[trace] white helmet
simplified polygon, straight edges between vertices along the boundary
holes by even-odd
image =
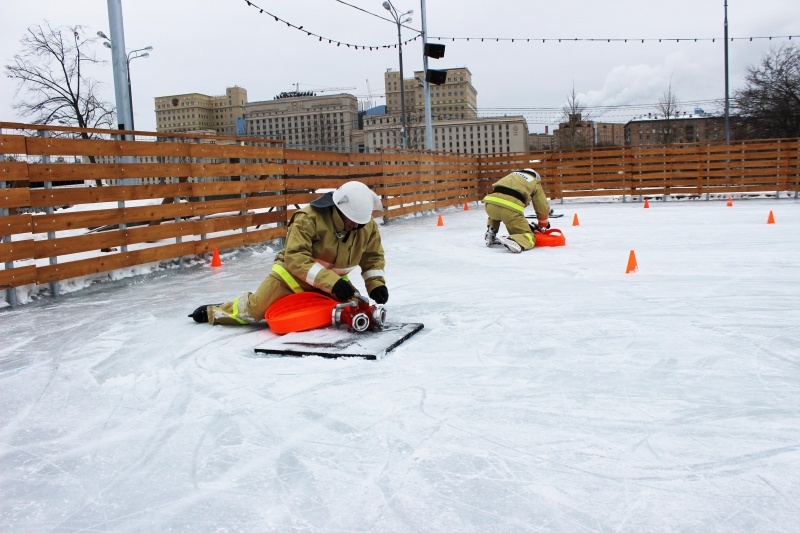
[[[523,172],[530,175],[535,179],[539,181],[541,181],[541,176],[533,169],[529,168],[525,168],[518,171],[519,172]]]
[[[337,208],[349,219],[358,224],[366,224],[371,220],[373,211],[378,206],[380,211],[380,200],[375,193],[362,183],[357,181],[351,181],[344,184],[334,191],[332,195],[332,199]]]

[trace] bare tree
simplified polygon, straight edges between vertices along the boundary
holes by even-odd
[[[407,145],[409,149],[420,150],[424,150],[426,147],[426,127],[424,114],[420,113],[415,113],[411,111],[407,111],[407,116],[406,120],[407,126],[406,136],[407,138]]]
[[[114,127],[115,111],[113,105],[100,99],[97,95],[98,83],[85,74],[86,65],[104,63],[95,57],[92,48],[95,38],[84,39],[83,26],[52,28],[46,20],[44,25],[32,26],[21,42],[22,50],[14,56],[12,64],[4,66],[7,77],[17,80],[16,100],[13,107],[23,117],[31,117],[33,124],[56,124],[83,128]],[[92,138],[90,134],[82,132],[79,137]]]
[[[733,99],[735,107],[747,130],[746,136],[753,138],[789,138],[800,137],[800,46],[787,44],[771,50],[762,60],[759,67],[748,67],[745,88],[735,92]]]
[[[667,89],[663,94],[658,104],[657,108],[661,118],[657,133],[658,143],[666,145],[670,145],[678,141],[680,134],[679,127],[675,119],[678,117],[679,111],[676,94],[672,91],[671,82]]]
[[[586,106],[579,101],[576,95],[574,85],[566,103],[562,108],[565,120],[559,126],[559,137],[560,147],[571,150],[588,147],[592,146],[593,142],[592,128],[583,123],[589,119],[585,112]]]

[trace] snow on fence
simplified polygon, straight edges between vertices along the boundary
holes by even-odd
[[[367,184],[382,197],[387,219],[481,200],[496,179],[513,169],[533,166],[543,173],[545,189],[551,199],[599,196],[691,196],[790,191],[796,195],[800,189],[799,139],[644,147],[619,147],[578,151],[488,155],[421,152],[344,153],[287,149],[280,140],[148,132],[124,132],[126,139],[117,131],[0,123],[0,289],[50,283],[54,294],[58,294],[58,281],[127,267],[172,260],[284,238],[285,225],[292,213],[324,192],[354,178]]]

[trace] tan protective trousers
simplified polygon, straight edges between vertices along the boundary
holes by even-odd
[[[499,229],[501,221],[505,225],[510,237],[522,247],[523,251],[531,249],[535,247],[535,239],[529,224],[524,214],[510,208],[486,202],[484,207],[488,217],[487,223],[496,233]]]
[[[283,281],[275,276],[269,274],[255,292],[246,292],[230,301],[217,306],[209,306],[209,324],[233,325],[257,323],[265,318],[265,313],[271,304],[283,297],[294,293]]]

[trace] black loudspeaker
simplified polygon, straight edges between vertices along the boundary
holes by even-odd
[[[442,70],[428,69],[426,75],[425,80],[430,83],[437,85],[440,85],[446,83],[447,72],[446,70]]]
[[[426,43],[424,47],[424,55],[433,58],[440,58],[444,57],[445,53],[445,45],[441,44],[430,43]]]

